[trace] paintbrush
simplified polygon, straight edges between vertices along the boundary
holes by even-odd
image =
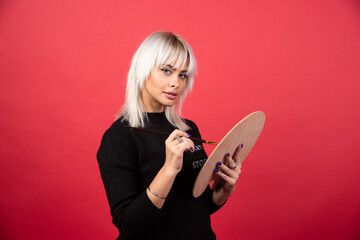
[[[160,134],[168,136],[170,135],[170,133],[164,132],[153,130],[146,129],[142,128],[138,128],[129,126],[126,126],[126,128],[134,129],[142,131],[150,132],[158,134]],[[190,140],[191,138],[191,140],[200,142],[213,145],[217,145],[218,143],[216,142],[205,140],[198,138],[193,137],[189,137]]]

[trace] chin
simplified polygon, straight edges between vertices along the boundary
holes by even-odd
[[[178,101],[178,99],[174,100],[168,100],[163,102],[162,104],[167,107],[171,107],[175,105]]]
[[[164,104],[165,107],[171,107],[175,105],[176,104]]]

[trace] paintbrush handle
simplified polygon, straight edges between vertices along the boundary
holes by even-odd
[[[151,132],[151,133],[155,133],[168,136],[170,135],[170,133],[164,132],[153,130],[141,128],[134,127],[128,126],[125,127],[127,128],[134,129],[142,131]],[[213,145],[217,145],[218,143],[216,142],[205,140],[198,138],[193,137],[189,137],[189,139],[200,142]]]
[[[192,140],[197,141],[204,143],[213,145],[217,145],[218,143],[217,142],[213,142],[211,141],[205,140],[198,138],[192,137],[188,137]]]

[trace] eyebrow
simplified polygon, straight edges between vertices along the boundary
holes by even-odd
[[[164,64],[164,66],[166,66],[170,68],[175,71],[176,71],[176,67],[175,69],[172,65],[168,64]],[[184,71],[180,71],[182,72],[180,73],[187,72],[187,70],[182,70]]]

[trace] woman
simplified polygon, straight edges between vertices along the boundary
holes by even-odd
[[[125,103],[119,117],[104,134],[97,156],[101,174],[109,203],[114,223],[120,231],[119,239],[204,239],[208,240],[216,238],[210,224],[210,214],[218,210],[233,192],[239,175],[241,166],[235,163],[237,157],[225,156],[224,164],[219,163],[214,172],[222,181],[220,187],[215,191],[208,187],[199,198],[192,197],[192,188],[201,167],[198,163],[206,161],[207,157],[200,142],[193,142],[188,136],[201,138],[198,128],[192,121],[183,119],[179,116],[182,101],[192,88],[196,67],[196,63],[192,49],[184,39],[179,36],[166,32],[156,32],[148,37],[141,45],[133,57],[128,77]],[[127,128],[127,126],[143,128],[171,133],[168,137],[161,135]]]

